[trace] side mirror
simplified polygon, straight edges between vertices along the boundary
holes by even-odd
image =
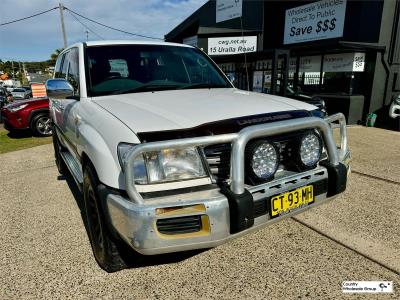
[[[69,98],[73,96],[74,96],[74,89],[70,83],[67,80],[58,78],[60,79],[50,79],[46,81],[45,85],[48,98],[53,99],[60,99],[58,100]]]

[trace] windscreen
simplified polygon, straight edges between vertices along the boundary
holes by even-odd
[[[174,46],[156,45],[110,45],[106,46],[87,47],[87,52],[89,83],[88,91],[91,96],[118,94],[175,89],[210,88],[231,88],[232,86],[210,59],[199,50],[194,48]]]

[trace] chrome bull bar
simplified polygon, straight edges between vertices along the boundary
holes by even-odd
[[[137,145],[130,150],[124,165],[126,190],[131,200],[135,203],[141,205],[146,203],[136,188],[133,167],[135,158],[141,154],[148,152],[157,151],[170,148],[177,149],[198,146],[207,146],[213,144],[228,143],[232,143],[231,162],[231,189],[234,194],[242,194],[245,190],[244,180],[245,176],[244,171],[245,167],[244,156],[245,147],[250,140],[259,137],[267,137],[272,135],[281,134],[304,129],[318,129],[322,135],[328,155],[328,159],[331,164],[337,166],[347,152],[347,135],[345,118],[343,114],[339,113],[323,119],[315,117],[309,117],[279,121],[271,123],[249,126],[236,133],[199,137],[145,143]],[[339,153],[333,137],[332,129],[329,123],[339,121],[340,125],[341,143]]]
[[[348,154],[349,151],[348,146],[347,130],[346,125],[346,121],[345,117],[342,113],[339,113],[332,115],[325,118],[325,121],[331,125],[332,128],[334,122],[339,122],[340,134],[340,148],[339,157],[340,161],[343,161]]]

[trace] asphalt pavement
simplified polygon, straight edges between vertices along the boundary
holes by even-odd
[[[280,222],[216,248],[204,251],[173,254],[148,258],[141,266],[110,274],[102,271],[97,265],[93,257],[80,211],[81,198],[72,181],[59,178],[53,160],[52,145],[47,145],[0,155],[0,254],[0,299],[54,298],[159,299],[376,299],[399,299],[400,279],[400,133],[371,128],[353,127],[349,129],[349,140],[353,155],[352,172],[346,193],[326,205],[315,208],[293,218]],[[360,294],[344,295],[341,290],[341,283],[346,280],[394,280],[395,294]]]

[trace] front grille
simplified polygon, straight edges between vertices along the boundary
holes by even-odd
[[[202,228],[201,216],[197,215],[198,216],[191,216],[171,218],[161,219],[157,220],[157,228],[160,233],[169,235],[178,234],[188,233],[199,232]]]
[[[204,148],[204,153],[210,169],[212,175],[214,175],[215,179],[220,182],[229,179],[230,173],[230,166],[231,144],[214,144],[216,145],[211,145]]]

